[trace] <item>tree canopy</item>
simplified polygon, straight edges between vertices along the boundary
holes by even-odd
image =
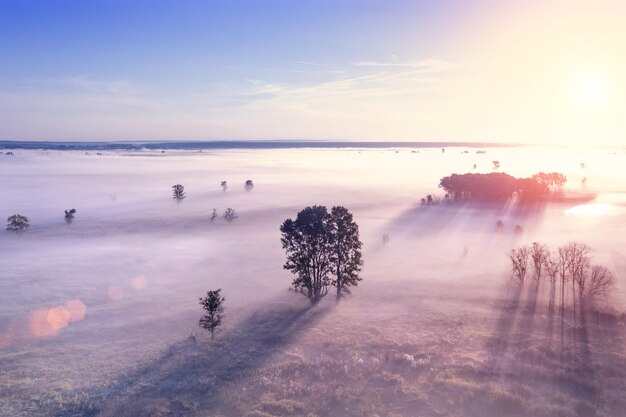
[[[534,178],[517,178],[505,173],[489,173],[485,174],[475,173],[469,173],[465,174],[453,174],[447,177],[443,177],[440,181],[439,187],[445,190],[453,199],[460,200],[471,200],[497,202],[505,201],[517,194],[520,201],[540,201],[546,198],[550,191],[548,187],[544,182]]]
[[[331,286],[336,286],[337,301],[350,292],[349,287],[357,285],[360,279],[358,275],[361,269],[362,261],[361,249],[362,244],[359,238],[358,225],[354,222],[352,214],[345,208],[340,206],[333,207],[330,214],[325,206],[309,206],[299,212],[295,220],[289,219],[285,220],[280,228],[282,234],[281,243],[287,254],[287,259],[283,268],[297,275],[292,282],[291,289],[295,292],[305,295],[314,305],[327,295]]]

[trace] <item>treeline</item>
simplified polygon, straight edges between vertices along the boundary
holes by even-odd
[[[542,282],[549,284],[550,288],[548,310],[549,314],[553,314],[556,306],[558,291],[558,298],[561,314],[563,316],[570,293],[571,306],[575,319],[577,306],[582,311],[591,306],[597,301],[610,295],[615,288],[616,280],[613,274],[609,269],[602,265],[592,263],[592,250],[584,243],[572,242],[560,247],[556,251],[552,251],[545,245],[536,242],[529,246],[524,246],[512,250],[509,256],[511,263],[513,277],[520,285],[523,285],[531,269],[536,291]]]
[[[567,179],[562,173],[545,173],[541,172],[530,178],[517,178],[505,173],[490,173],[484,174],[478,173],[454,174],[441,178],[439,187],[446,191],[446,198],[457,200],[472,200],[492,202],[506,201],[516,195],[521,202],[538,202],[547,199],[553,191],[561,190]]]

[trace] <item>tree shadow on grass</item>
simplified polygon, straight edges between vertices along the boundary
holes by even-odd
[[[231,329],[216,337],[215,342],[211,343],[205,337],[199,338],[192,336],[186,340],[173,345],[162,356],[136,371],[122,378],[105,393],[96,396],[101,411],[97,415],[102,417],[115,416],[149,417],[162,415],[151,411],[155,402],[159,401],[164,416],[193,415],[197,406],[204,412],[219,405],[217,395],[228,383],[246,375],[261,367],[275,354],[285,348],[299,336],[315,325],[332,311],[334,304],[325,303],[312,307],[307,304],[292,302],[277,302],[267,308],[254,312]],[[193,399],[193,406],[183,399]],[[63,416],[71,414],[58,414]]]
[[[521,302],[522,286],[511,280],[507,286],[505,292],[506,296],[501,302],[499,307],[500,313],[493,336],[488,341],[488,350],[490,357],[491,366],[496,373],[500,371],[503,364],[503,358],[512,340],[512,334],[520,306]]]

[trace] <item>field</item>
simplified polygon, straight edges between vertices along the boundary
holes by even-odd
[[[0,238],[0,416],[250,416],[479,416],[621,416],[626,408],[626,188],[624,151],[527,148],[488,148],[484,154],[466,148],[428,149],[293,149],[275,150],[86,152],[17,150],[13,156],[0,155],[0,175],[4,184],[0,215],[28,215],[31,227],[20,236],[2,231]],[[293,276],[284,270],[279,225],[304,207],[317,204],[350,208],[360,228],[365,264],[360,285],[338,306],[331,297],[312,308],[302,296],[287,291]],[[594,261],[607,266],[617,276],[617,289],[587,312],[566,309],[563,320],[547,313],[548,288],[529,279],[521,288],[512,280],[508,256],[510,249],[538,240],[555,249],[570,241],[583,241],[594,249]],[[420,207],[420,199],[430,192],[441,196],[438,179],[451,173],[492,172],[494,159],[501,162],[500,170],[519,177],[558,170],[568,176],[565,193],[578,198],[522,212],[506,207],[455,205]],[[226,297],[226,319],[214,342],[197,324],[202,312],[197,298],[219,287]],[[240,216],[233,222],[210,220],[212,209],[234,208]],[[171,185],[184,184],[187,198],[178,204],[171,197]],[[75,221],[67,225],[63,211],[76,207]],[[247,178],[255,181],[253,190],[243,189]],[[504,231],[496,232],[496,221],[504,222]],[[229,181],[226,192],[220,187],[221,180]],[[515,224],[523,227],[522,234],[513,232]]]

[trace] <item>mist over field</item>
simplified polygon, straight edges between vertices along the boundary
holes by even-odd
[[[622,416],[626,407],[626,171],[625,151],[520,147],[483,149],[456,147],[416,149],[313,149],[82,151],[13,150],[14,155],[0,154],[0,175],[3,185],[0,212],[3,220],[14,213],[28,216],[30,227],[20,235],[0,231],[0,416],[373,416]],[[288,291],[294,276],[285,270],[279,230],[281,223],[311,205],[344,206],[354,214],[363,244],[362,280],[339,305],[331,295],[313,307],[302,295]],[[606,266],[617,278],[615,289],[586,313],[565,311],[564,323],[548,314],[548,287],[544,281],[534,290],[531,271],[521,287],[511,276],[510,250],[539,241],[554,250],[573,240],[593,248],[593,262]],[[514,207],[471,203],[422,206],[419,201],[429,193],[443,199],[439,179],[452,174],[495,172],[493,161],[500,161],[498,170],[520,178],[554,170],[568,176],[563,192],[568,198],[517,211]],[[219,287],[226,298],[224,321],[213,340],[197,325],[202,313],[198,298]],[[171,186],[182,183],[187,197],[179,203],[172,199]],[[225,209],[234,208],[239,216],[232,224],[221,217]],[[73,222],[65,222],[64,210],[77,209]],[[255,183],[250,191],[243,186],[249,178]],[[211,222],[214,207],[219,216]]]

